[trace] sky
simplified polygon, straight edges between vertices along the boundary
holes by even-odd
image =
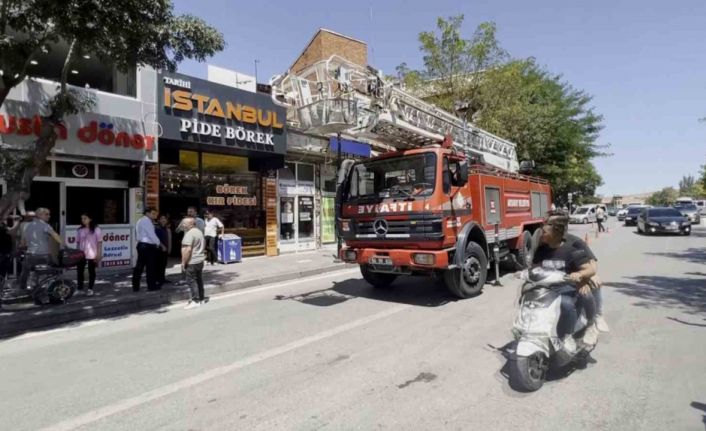
[[[697,176],[701,165],[706,164],[706,123],[697,120],[706,116],[706,0],[659,1],[655,0],[607,1],[446,0],[324,1],[303,1],[175,0],[176,13],[191,13],[202,18],[222,32],[229,46],[208,62],[254,76],[257,59],[258,82],[268,82],[272,75],[285,73],[319,28],[327,28],[365,41],[369,48],[368,63],[388,74],[393,74],[396,66],[405,61],[413,69],[423,67],[417,36],[419,32],[434,30],[438,16],[464,15],[463,37],[470,38],[479,22],[494,21],[497,25],[499,42],[515,58],[534,57],[552,73],[559,74],[574,87],[592,95],[595,111],[604,117],[599,143],[610,145],[611,156],[595,159],[595,164],[605,183],[597,192],[606,196],[649,192],[677,185],[684,174]],[[187,61],[180,66],[179,72],[200,77],[206,76],[206,64]]]

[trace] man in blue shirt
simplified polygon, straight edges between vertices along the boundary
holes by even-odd
[[[157,211],[147,206],[144,211],[144,216],[139,219],[136,225],[137,251],[138,256],[135,268],[133,269],[132,282],[133,291],[140,291],[140,280],[144,269],[146,269],[147,286],[149,291],[158,290],[157,279],[157,254],[160,248],[164,251],[166,248],[161,243],[155,232],[154,220],[157,218]]]

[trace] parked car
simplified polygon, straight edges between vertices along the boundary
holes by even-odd
[[[615,207],[608,207],[607,210],[607,215],[610,216],[616,216],[618,209]]]
[[[687,217],[691,224],[698,224],[701,222],[701,218],[698,207],[695,205],[681,205],[675,207],[680,213]]]
[[[579,223],[583,224],[592,223],[596,221],[596,216],[595,209],[587,207],[578,207],[570,216],[570,223]]]
[[[699,209],[699,212],[701,216],[706,215],[706,200],[695,200],[694,203]]]
[[[616,215],[619,221],[623,221],[628,210],[628,207],[625,207],[617,211]]]
[[[662,233],[670,233],[675,234],[690,235],[691,231],[691,224],[687,217],[683,215],[680,211],[674,208],[664,207],[659,207],[655,208],[646,208],[638,215],[637,224],[637,229],[639,233],[649,234]]]
[[[593,204],[588,205],[583,205],[576,208],[574,212],[570,216],[570,223],[579,223],[583,224],[596,222],[596,217],[597,205]]]
[[[649,207],[643,206],[631,206],[627,208],[627,212],[624,217],[625,226],[636,226],[638,217],[642,211]]]

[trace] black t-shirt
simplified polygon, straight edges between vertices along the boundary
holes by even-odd
[[[563,271],[568,274],[578,271],[581,266],[589,262],[593,256],[585,243],[579,238],[576,237],[572,238],[565,238],[560,246],[554,249],[545,244],[541,244],[537,249],[533,258],[533,264],[541,266],[546,269],[554,269]]]
[[[580,248],[584,250],[588,256],[590,260],[598,260],[586,243],[582,239],[577,236],[566,233],[563,240],[570,244],[574,247]]]
[[[0,222],[0,254],[8,254],[12,252],[13,246],[13,242],[12,237],[6,224]]]

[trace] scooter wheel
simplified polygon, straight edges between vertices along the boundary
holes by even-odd
[[[75,285],[72,281],[61,279],[59,279],[52,282],[47,289],[47,293],[49,300],[51,304],[64,304],[68,299],[72,297],[76,289]]]
[[[511,361],[511,366],[509,374],[509,381],[510,385],[514,390],[522,392],[532,392],[541,388],[545,380],[548,367],[548,358],[542,353],[536,353],[527,357],[518,357],[513,361]]]

